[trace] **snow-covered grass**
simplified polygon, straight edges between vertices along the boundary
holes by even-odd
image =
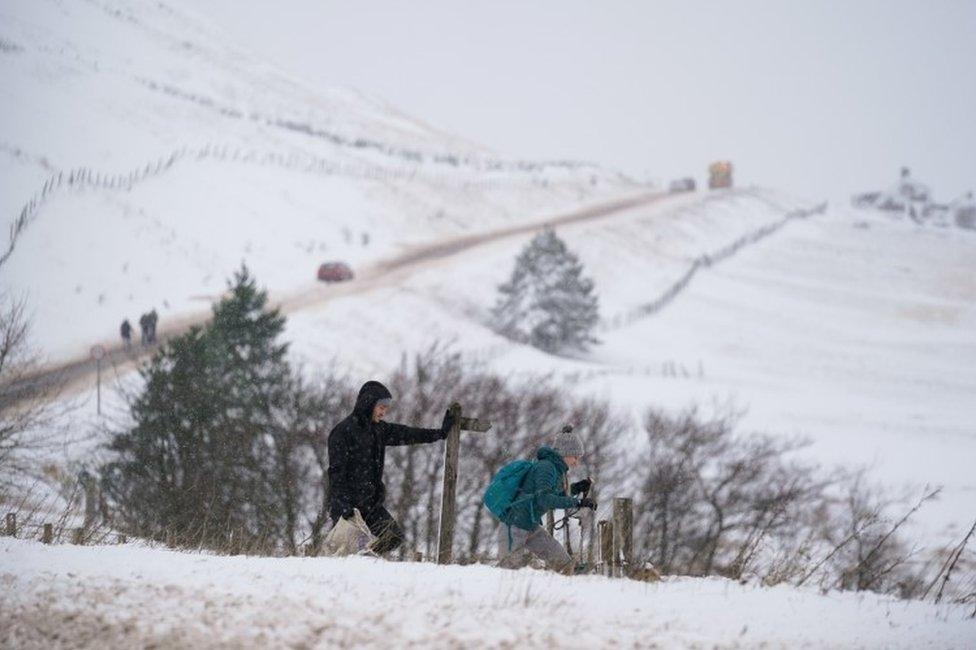
[[[962,606],[900,601],[872,594],[828,593],[785,587],[761,588],[719,579],[675,579],[653,584],[593,576],[564,577],[530,569],[514,572],[483,566],[440,566],[365,559],[220,557],[130,545],[93,547],[55,546],[4,538],[0,544],[0,645],[20,648],[97,647],[392,647],[443,648],[469,647],[850,648],[969,648],[976,642],[976,622]]]

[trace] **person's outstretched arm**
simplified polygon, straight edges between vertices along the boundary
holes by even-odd
[[[439,429],[433,429],[417,428],[395,423],[381,422],[379,426],[385,445],[389,446],[419,444],[435,442],[444,439],[447,433]]]
[[[391,446],[430,443],[445,439],[453,423],[449,411],[445,416],[440,429],[430,429],[411,427],[402,424],[383,422],[378,423],[378,427],[382,435],[385,445]]]
[[[537,464],[535,500],[536,513],[541,513],[556,509],[566,509],[579,507],[580,503],[578,498],[567,496],[559,486],[558,473],[551,463],[543,461]]]

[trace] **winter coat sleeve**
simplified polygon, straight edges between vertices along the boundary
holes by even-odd
[[[537,464],[536,471],[535,510],[539,513],[546,512],[550,510],[574,508],[579,506],[580,500],[566,495],[559,485],[559,474],[556,469],[551,463],[543,461]]]
[[[333,509],[341,512],[349,508],[355,507],[353,496],[349,488],[353,481],[352,475],[354,468],[353,450],[349,439],[348,430],[335,431],[330,437],[329,435],[328,444],[329,464],[328,473],[330,480],[330,499]]]
[[[400,424],[384,422],[379,422],[379,428],[385,445],[389,446],[419,444],[435,442],[444,439],[447,435],[440,429],[428,429],[411,427]]]

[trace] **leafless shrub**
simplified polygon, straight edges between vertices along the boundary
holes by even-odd
[[[918,594],[922,585],[921,576],[911,570],[911,562],[917,551],[898,534],[903,525],[927,502],[938,495],[940,488],[928,491],[914,505],[898,519],[894,521],[886,514],[892,506],[878,489],[867,488],[859,475],[849,486],[844,508],[837,515],[841,523],[836,530],[849,533],[851,540],[831,561],[837,574],[834,587],[858,591],[895,592],[904,597],[911,597]]]
[[[25,301],[0,293],[0,489],[9,492],[15,485],[38,477],[36,455],[54,445],[58,436],[53,425],[64,409],[56,401],[62,387],[61,378],[37,375],[42,362],[39,354],[31,348],[29,340],[30,327]]]
[[[962,557],[968,543],[976,530],[976,521],[969,530],[967,534],[959,544],[951,550],[943,564],[932,581],[921,596],[923,600],[938,583],[939,587],[934,597],[936,603],[941,601],[946,588],[956,567]],[[976,593],[971,593],[959,599],[959,602],[968,602]],[[976,585],[968,585],[971,587]]]
[[[756,577],[766,584],[786,582],[802,586],[812,582],[826,589],[867,590],[918,599],[934,582],[932,560],[904,538],[904,526],[917,511],[939,494],[939,488],[929,489],[908,506],[887,496],[886,491],[868,485],[862,472],[851,476],[796,461],[794,453],[805,445],[802,441],[735,433],[739,414],[729,411],[703,418],[695,408],[672,416],[652,409],[646,415],[647,453],[631,469],[638,479],[635,530],[637,551],[667,574],[720,575],[736,578]],[[966,540],[936,574],[946,579]]]
[[[740,578],[757,559],[763,547],[772,538],[793,539],[802,510],[820,491],[824,485],[812,468],[790,460],[790,454],[804,445],[802,441],[777,439],[759,435],[744,436],[734,433],[739,414],[727,411],[705,420],[694,408],[673,417],[652,409],[646,415],[647,451],[633,473],[639,477],[636,522],[638,552],[644,554],[663,572],[696,575],[720,574]]]

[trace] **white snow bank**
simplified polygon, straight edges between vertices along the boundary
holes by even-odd
[[[4,539],[0,546],[0,645],[7,647],[327,647],[583,647],[962,648],[976,645],[976,622],[964,607],[900,601],[872,594],[828,593],[784,587],[759,588],[719,579],[677,579],[656,585],[591,576],[568,578],[532,570],[506,571],[483,566],[443,567],[365,559],[219,557],[132,546],[77,547]]]

